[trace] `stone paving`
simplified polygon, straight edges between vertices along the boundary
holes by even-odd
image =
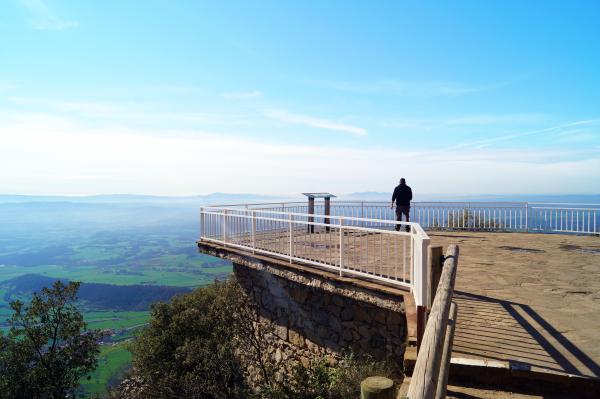
[[[508,361],[513,365],[534,369],[544,369],[548,371],[600,377],[600,238],[590,236],[463,232],[429,232],[433,245],[459,244],[460,251],[455,300],[459,307],[457,329],[454,345],[453,357]]]

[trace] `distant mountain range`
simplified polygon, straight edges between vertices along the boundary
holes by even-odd
[[[600,194],[501,194],[458,195],[438,194],[424,194],[414,193],[414,200],[426,202],[429,201],[458,201],[505,202],[528,202],[533,203],[538,202],[558,204],[563,203],[600,204]],[[391,201],[391,192],[357,192],[338,196],[337,199],[342,200],[361,201],[359,200],[382,201]]]
[[[135,195],[120,194],[108,195],[74,196],[39,196],[0,194],[0,204],[19,203],[58,203],[117,204],[168,204],[191,205],[196,206],[214,204],[230,204],[234,203],[294,201],[305,200],[303,196],[288,197],[245,193],[212,193],[207,195],[187,196],[169,196]],[[415,193],[415,201],[471,201],[498,202],[502,201],[521,202],[570,203],[581,203],[600,204],[600,194],[511,194],[450,195],[444,194],[423,194]],[[392,192],[380,192],[368,191],[343,194],[338,195],[336,199],[355,201],[361,200],[378,201],[390,201]]]
[[[165,196],[143,195],[116,194],[106,195],[74,196],[40,196],[0,194],[0,204],[4,203],[59,202],[105,204],[157,203],[208,204],[229,203],[240,201],[253,201],[260,202],[281,200],[281,197],[270,196],[255,194],[242,194],[212,193],[207,195],[187,196]]]

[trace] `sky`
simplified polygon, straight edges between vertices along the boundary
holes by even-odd
[[[600,182],[600,1],[450,1],[182,1],[3,0],[0,4],[0,194],[59,195],[113,194],[195,195],[216,192],[288,195],[309,191],[341,193],[392,190],[400,177],[405,177],[418,198],[418,194],[598,194]]]

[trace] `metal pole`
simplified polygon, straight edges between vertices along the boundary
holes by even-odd
[[[340,277],[343,276],[343,252],[344,248],[343,247],[343,219],[344,218],[340,217],[339,222],[339,245],[340,249],[339,258],[340,268],[339,273]]]
[[[364,201],[361,201],[361,216],[359,217],[364,218]],[[364,221],[361,221],[361,226],[364,227]]]
[[[325,197],[324,200],[324,224],[329,225],[330,223],[330,217],[329,219],[330,213],[330,197]],[[328,232],[330,231],[330,227],[328,225],[326,228],[326,232]]]
[[[204,228],[205,224],[204,219],[205,215],[204,214],[204,210],[202,206],[200,209],[200,239],[205,236],[204,232]]]
[[[293,253],[293,229],[292,225],[293,215],[289,214],[288,216],[289,230],[289,262],[292,263]]]
[[[227,225],[226,227],[227,220],[226,218],[227,214],[227,210],[224,210],[222,216],[223,214],[222,223],[222,231],[223,241],[226,246],[227,244]]]
[[[252,249],[253,253],[255,253],[256,243],[256,213],[253,209],[252,214]]]
[[[314,216],[312,216],[314,213],[314,205],[315,201],[314,197],[309,197],[308,200],[308,214],[310,215],[308,218],[308,233],[314,233],[314,225],[310,224],[314,222]]]
[[[467,203],[467,211],[466,220],[467,224],[466,228],[469,229],[470,229],[471,217],[470,213],[471,205],[470,203]],[[463,221],[463,228],[465,227]]]
[[[526,232],[529,232],[528,218],[528,214],[529,206],[527,201],[525,204],[525,228]]]

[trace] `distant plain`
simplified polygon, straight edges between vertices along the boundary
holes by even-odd
[[[154,203],[85,203],[74,201],[46,202],[0,203],[0,330],[8,331],[7,319],[12,315],[8,302],[18,299],[25,301],[36,291],[58,279],[84,282],[80,291],[80,304],[89,328],[109,329],[112,333],[103,343],[98,368],[83,384],[87,394],[103,393],[108,384],[114,384],[130,365],[131,355],[127,349],[128,341],[148,322],[151,302],[168,300],[172,296],[226,277],[232,270],[228,262],[197,253],[195,241],[198,237],[198,205],[187,203],[162,204]]]

